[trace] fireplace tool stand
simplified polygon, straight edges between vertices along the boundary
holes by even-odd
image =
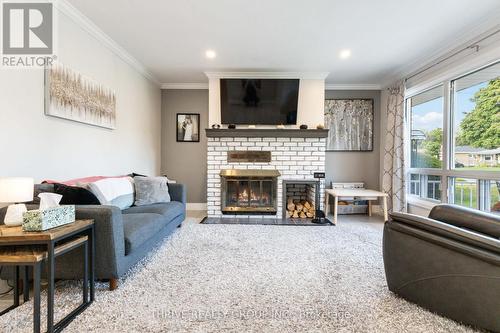
[[[312,223],[319,224],[328,224],[333,225],[333,223],[326,218],[324,211],[320,209],[320,179],[325,178],[325,174],[323,173],[314,173],[314,178],[318,179],[315,185],[315,205],[316,209],[315,212],[315,216],[311,221]]]

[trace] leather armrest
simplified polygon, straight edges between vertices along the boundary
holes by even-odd
[[[392,221],[412,226],[421,229],[446,237],[447,237],[476,246],[492,251],[496,253],[500,253],[500,240],[487,235],[486,235],[445,223],[428,218],[412,214],[394,212],[390,214],[391,220],[386,223],[393,223]]]
[[[458,227],[465,228],[479,232],[483,234],[489,235],[498,239],[500,238],[500,216],[456,205],[442,204],[434,207],[429,214],[429,218],[457,226]]]

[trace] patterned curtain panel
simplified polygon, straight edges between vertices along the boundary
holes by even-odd
[[[402,212],[406,211],[406,191],[405,187],[404,134],[405,130],[404,119],[404,82],[399,82],[392,87],[388,88],[388,97],[386,113],[387,123],[387,127],[385,131],[384,165],[383,176],[383,191],[389,194],[388,206],[390,211]]]

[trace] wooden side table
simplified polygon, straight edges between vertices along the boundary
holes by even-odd
[[[34,266],[34,274],[40,274],[40,262],[45,261],[47,265],[48,294],[47,299],[47,333],[59,332],[66,326],[80,313],[94,301],[95,296],[94,279],[95,281],[94,265],[94,220],[78,220],[70,224],[40,232],[23,232],[21,227],[14,227],[0,226],[0,247],[1,251],[0,264],[10,264],[16,266],[16,279],[19,279],[19,266],[30,265]],[[54,301],[55,257],[82,245],[85,247],[83,262],[84,266],[89,267],[88,271],[84,268],[83,303],[54,325]],[[35,286],[35,308],[39,303],[39,289],[37,297],[37,275],[34,280]],[[19,295],[15,293],[14,307],[19,304]],[[34,320],[36,320],[37,312],[39,318],[40,308],[34,309]],[[38,332],[39,330],[39,320],[38,321]],[[36,322],[33,327],[36,328]]]
[[[337,216],[338,204],[339,198],[346,197],[354,197],[360,200],[367,200],[369,205],[368,213],[371,217],[372,209],[371,201],[382,197],[383,207],[384,221],[388,221],[387,199],[388,195],[386,193],[378,191],[366,189],[325,189],[325,215],[327,216],[329,212],[329,196],[333,196],[334,200],[333,224],[337,224]]]

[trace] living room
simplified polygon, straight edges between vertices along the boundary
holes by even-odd
[[[0,332],[224,332],[228,331],[291,332],[475,332],[500,330],[500,3],[496,0],[395,1],[229,1],[133,1],[60,0],[37,2],[2,1],[2,62],[0,67],[2,164],[0,168]]]

